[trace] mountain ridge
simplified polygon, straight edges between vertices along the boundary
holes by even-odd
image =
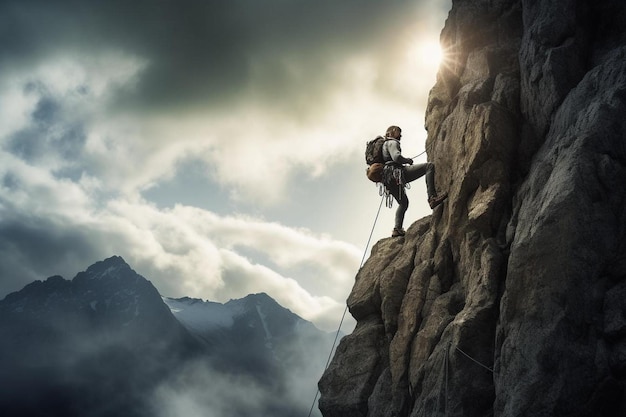
[[[240,379],[248,388],[266,394],[257,404],[231,404],[224,406],[236,415],[249,416],[268,413],[281,417],[303,412],[307,407],[297,390],[313,390],[321,371],[320,352],[328,348],[330,336],[283,307],[265,293],[249,295],[223,304],[184,297],[176,300],[161,296],[151,282],[137,273],[120,257],[116,256],[95,263],[69,281],[58,275],[32,283],[0,300],[0,332],[6,336],[0,342],[0,385],[13,387],[0,393],[0,408],[16,415],[77,416],[99,416],[102,409],[106,415],[154,416],[154,405],[173,395],[180,396],[192,391],[200,409],[211,410],[221,399],[208,397],[202,392],[211,392],[206,381],[231,383]],[[210,307],[218,314],[230,313],[230,321],[218,321],[216,327],[214,318],[196,313],[194,317],[201,325],[199,330],[177,315],[183,307]],[[289,381],[297,377],[290,372],[301,373],[301,380],[295,385]],[[168,407],[175,407],[175,398],[168,401]],[[176,304],[179,309],[169,307],[166,301]],[[309,324],[298,327],[297,323]]]

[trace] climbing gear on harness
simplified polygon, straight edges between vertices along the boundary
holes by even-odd
[[[391,162],[385,164],[382,175],[382,179],[379,185],[379,195],[384,196],[386,207],[391,208],[393,205],[394,198],[390,191],[391,187],[399,187],[398,197],[401,199],[405,189],[410,189],[410,184],[405,182],[404,171],[402,165]]]

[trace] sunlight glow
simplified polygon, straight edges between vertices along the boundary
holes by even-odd
[[[430,41],[423,41],[416,45],[416,49],[414,52],[416,56],[415,57],[422,65],[426,65],[430,67],[438,68],[442,61],[443,57],[443,53],[441,48],[438,42]]]
[[[414,92],[421,92],[426,98],[436,79],[436,75],[445,60],[444,54],[437,38],[433,37],[419,36],[412,39],[405,47],[406,64],[402,68],[405,72],[405,76],[399,77],[402,81],[402,88],[408,88]]]

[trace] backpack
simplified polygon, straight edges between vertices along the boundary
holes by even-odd
[[[366,162],[369,166],[375,163],[384,163],[383,155],[382,150],[383,145],[386,140],[387,139],[381,136],[377,136],[376,138],[366,143],[365,158]]]
[[[384,160],[382,151],[383,145],[387,139],[381,136],[377,136],[376,138],[366,143],[365,158],[366,162],[368,165],[366,172],[366,176],[373,182],[382,182],[382,173],[384,166]]]

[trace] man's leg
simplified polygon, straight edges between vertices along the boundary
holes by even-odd
[[[442,193],[441,195],[437,195],[435,184],[435,169],[434,164],[427,162],[428,163],[418,164],[406,167],[405,174],[405,182],[410,182],[424,175],[426,183],[428,200],[429,205],[433,209],[443,202],[447,197],[447,193]]]
[[[409,205],[409,201],[404,189],[401,190],[399,186],[394,185],[389,188],[389,193],[393,196],[398,203],[398,207],[395,214],[395,228],[398,230],[402,230],[404,217]]]
[[[410,165],[405,167],[405,182],[408,183],[413,181],[425,175],[427,191],[428,198],[432,197],[436,195],[435,180],[434,181],[435,173],[434,164],[427,162],[426,163]]]

